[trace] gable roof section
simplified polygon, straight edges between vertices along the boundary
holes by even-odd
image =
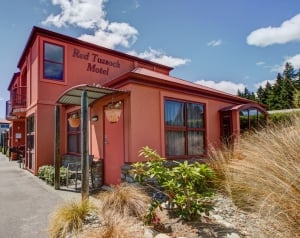
[[[115,56],[130,60],[134,62],[139,62],[147,65],[151,65],[154,69],[159,68],[169,73],[173,68],[168,66],[157,63],[131,55],[118,51],[103,47],[103,46],[98,45],[94,44],[74,38],[66,35],[51,31],[38,27],[34,26],[31,32],[24,49],[18,63],[18,67],[19,69],[26,58],[26,57],[37,36],[40,35],[46,37],[47,37],[68,43],[72,43],[77,45],[81,45],[83,47],[89,48],[96,51],[101,51],[107,54],[115,55]]]
[[[229,101],[233,103],[240,104],[254,103],[253,101],[224,92],[198,84],[168,75],[163,74],[143,68],[136,68],[128,73],[105,84],[105,86],[115,88],[121,87],[121,86],[133,81],[137,83],[148,85],[150,84],[155,85],[159,87],[170,89],[177,91],[179,91],[190,94],[199,95],[224,101]]]

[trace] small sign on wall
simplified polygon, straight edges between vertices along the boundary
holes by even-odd
[[[22,138],[22,134],[20,133],[16,133],[15,136],[16,139],[21,139]]]

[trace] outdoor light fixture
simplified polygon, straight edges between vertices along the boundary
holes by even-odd
[[[91,120],[94,122],[98,121],[98,115],[93,115],[95,116],[92,116]]]

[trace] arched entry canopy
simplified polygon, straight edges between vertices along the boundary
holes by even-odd
[[[60,188],[60,127],[60,109],[59,105],[81,105],[81,121],[80,125],[81,137],[81,156],[82,178],[82,185],[81,192],[83,200],[87,199],[89,195],[89,184],[88,173],[89,175],[88,166],[89,162],[88,143],[88,116],[87,109],[89,105],[98,100],[106,96],[121,93],[128,93],[128,91],[117,90],[117,89],[103,87],[94,85],[92,86],[86,84],[82,84],[71,88],[66,91],[60,96],[56,102],[55,113],[55,156],[54,160],[55,168],[55,190]]]
[[[71,88],[67,90],[58,98],[57,103],[57,104],[68,105],[81,105],[82,92],[85,91],[87,94],[87,104],[89,105],[98,100],[108,95],[120,93],[128,93],[128,91],[124,91],[111,88],[109,88],[98,86],[91,86],[86,84],[82,84]]]
[[[266,123],[267,119],[268,113],[264,107],[258,104],[254,103],[248,103],[246,104],[242,104],[226,107],[220,110],[221,120],[220,119],[221,125],[221,136],[223,141],[228,142],[232,142],[236,138],[238,138],[241,132],[247,130],[254,128],[258,128]]]

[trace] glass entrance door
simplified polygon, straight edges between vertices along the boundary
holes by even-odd
[[[34,115],[32,115],[27,118],[27,129],[26,134],[27,136],[26,151],[25,165],[28,169],[33,170],[35,166],[35,120]]]

